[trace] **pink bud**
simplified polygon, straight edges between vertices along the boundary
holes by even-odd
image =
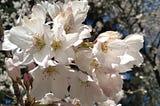
[[[21,76],[20,67],[19,66],[15,66],[13,63],[13,62],[12,58],[5,58],[5,62],[6,68],[8,71],[7,72],[9,76],[10,77],[15,81],[19,80],[17,79],[22,77]]]
[[[30,86],[32,88],[33,77],[32,76],[30,73],[24,73],[23,78],[24,85],[26,86],[26,89],[29,89]]]

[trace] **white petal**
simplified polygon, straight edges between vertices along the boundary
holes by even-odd
[[[34,33],[43,34],[44,31],[43,26],[42,20],[43,21],[41,18],[33,18],[29,19],[26,17],[24,17],[23,22],[24,27],[28,28],[27,29],[31,31],[31,34],[36,34]]]
[[[128,46],[129,49],[132,50],[137,51],[138,50],[139,51],[143,46],[143,40],[144,42],[143,37],[142,35],[134,34],[132,35],[127,36],[124,40]]]
[[[78,51],[76,54],[75,62],[76,64],[80,69],[81,70],[85,72],[86,72],[91,75],[92,73],[92,69],[94,68],[91,68],[91,63],[93,60],[94,59],[92,54],[91,51],[87,50],[80,50],[82,51]]]
[[[5,31],[4,34],[4,40],[2,44],[2,50],[9,51],[9,50],[13,50],[17,48],[17,46],[9,41],[9,37],[10,35],[9,31]]]
[[[23,49],[27,49],[31,47],[33,42],[33,37],[27,34],[29,33],[27,29],[23,27],[19,26],[18,27],[14,27],[10,30],[10,34],[9,39],[12,43],[16,45],[20,48]]]
[[[94,102],[103,101],[105,100],[105,96],[103,95],[101,90],[98,85],[97,85],[95,81],[84,81],[83,83],[83,81],[79,79],[79,74],[81,73],[77,72],[75,73],[77,73],[77,77],[76,77],[72,79],[71,80],[71,85],[70,94],[72,98],[78,98],[82,104],[82,106],[92,106]],[[86,76],[88,75],[84,75]],[[85,77],[87,78],[89,77]],[[78,92],[79,91],[81,92]]]
[[[41,19],[42,23],[45,23],[46,15],[46,11],[44,7],[42,5],[38,4],[36,5],[34,5],[32,9],[32,15],[31,13],[32,16],[30,17],[35,18],[41,18],[42,20]]]
[[[78,33],[71,33],[73,34],[69,34],[65,35],[66,40],[65,43],[65,48],[71,47],[77,40],[78,42],[79,35],[78,37]]]
[[[41,66],[45,66],[49,58],[50,48],[46,46],[39,51],[33,54],[33,58],[36,63]]]
[[[125,53],[123,56],[120,56],[121,60],[120,64],[126,64],[131,61],[134,61],[135,60],[134,57],[131,56]]]
[[[126,42],[135,41],[139,42],[143,42],[144,40],[143,39],[143,35],[137,34],[130,34],[132,35],[128,35],[125,39]]]
[[[124,41],[122,40],[117,40],[119,39],[112,41],[109,43],[108,42],[108,47],[110,52],[115,52],[112,54],[118,55],[116,56],[120,56],[124,54],[127,49],[127,47]]]
[[[71,5],[73,12],[75,20],[74,19],[75,23],[82,23],[86,18],[88,10],[89,10],[88,1],[84,0],[85,1],[73,1],[72,0]]]
[[[47,9],[49,14],[52,19],[53,19],[57,16],[60,11],[60,7],[55,3],[52,4],[48,3],[48,8]]]
[[[83,39],[91,37],[90,31],[91,33],[92,29],[88,26],[85,25],[81,27],[79,33],[79,39]]]
[[[57,73],[54,74],[54,72],[51,78],[52,84],[52,91],[55,95],[56,97],[61,98],[65,98],[63,97],[68,96],[68,92],[67,89],[69,85],[69,83],[67,79],[71,76],[71,74],[65,66],[61,65],[57,65],[55,68],[56,71],[57,69]]]
[[[69,48],[67,49],[63,51],[64,50],[60,51],[56,51],[55,54],[55,59],[61,64],[68,64],[68,59],[70,58],[74,58],[75,56],[74,52],[72,48]]]
[[[104,93],[107,97],[112,97],[122,89],[123,82],[119,74],[115,73],[111,72],[113,73],[106,74],[102,72],[98,71],[96,71],[96,75],[100,86],[102,89]]]
[[[51,82],[48,81],[51,79],[47,79],[43,71],[43,70],[38,67],[37,67],[31,71],[30,72],[32,75],[34,79],[33,83],[33,87],[30,93],[32,97],[33,97],[37,100],[42,99],[40,98],[44,97],[45,94],[50,92],[51,90]]]
[[[13,63],[16,65],[26,65],[32,62],[33,61],[33,57],[32,54],[30,54],[23,50],[20,50],[20,48],[18,48],[14,50],[13,53]]]

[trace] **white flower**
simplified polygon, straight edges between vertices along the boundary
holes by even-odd
[[[14,27],[10,30],[10,34],[9,38],[12,43],[16,45],[23,50],[25,50],[28,54],[33,55],[33,58],[36,63],[42,66],[44,65],[47,60],[50,56],[50,50],[51,52],[50,43],[50,36],[51,30],[50,32],[49,26],[45,25],[44,26],[45,18],[45,12],[42,6],[37,6],[39,5],[35,6],[34,6],[32,10],[34,12],[30,15],[32,16],[31,19],[29,19],[25,17],[22,21],[22,25],[20,26]]]
[[[99,85],[103,91],[104,94],[108,97],[114,97],[114,95],[120,91],[121,91],[123,83],[123,81],[120,76],[118,72],[117,74],[117,71],[112,69],[108,69],[105,67],[101,67],[95,70],[96,78],[98,82]]]
[[[71,6],[73,13],[75,23],[81,23],[86,19],[89,8],[88,1],[86,0],[81,0],[79,1],[72,1],[68,3],[70,6],[71,4]]]
[[[91,28],[87,26],[82,24],[82,23],[86,17],[88,10],[88,2],[84,1],[71,1],[73,2],[69,2],[66,4],[59,4],[53,3],[53,5],[48,3],[48,6],[49,14],[53,14],[51,15],[52,18],[54,14],[53,23],[53,30],[55,30],[57,26],[61,26],[64,31],[66,37],[72,39],[73,44],[79,40],[81,40],[82,43],[82,39],[90,37]],[[54,9],[57,8],[57,11]],[[57,12],[58,10],[59,12],[59,13]],[[61,7],[61,12],[60,10]],[[54,15],[57,14],[56,16]],[[78,16],[81,15],[83,16]],[[79,5],[80,4],[82,5]],[[53,10],[53,13],[52,12]]]
[[[74,37],[73,37],[74,35],[69,36],[65,36],[63,32],[62,26],[58,24],[54,29],[53,35],[51,39],[50,38],[51,42],[50,44],[52,53],[52,55],[50,56],[54,57],[54,58],[58,63],[63,64],[68,64],[68,58],[74,58],[74,54],[75,55],[73,50],[71,46],[72,46]]]
[[[120,72],[125,72],[129,70],[134,66],[132,65],[140,66],[142,64],[143,60],[142,54],[138,51],[143,47],[143,36],[138,34],[131,34],[133,35],[128,35],[124,40],[125,44],[126,42],[127,49],[124,55],[119,57],[121,58],[121,60],[120,65],[116,68],[119,69]]]
[[[31,91],[31,96],[36,98],[36,100],[38,100],[42,98],[46,93],[50,93],[51,92],[58,98],[63,98],[68,95],[68,93],[67,89],[69,85],[68,79],[71,75],[71,71],[70,73],[67,67],[60,65],[55,65],[57,66],[50,66],[46,67],[48,68],[42,69],[39,67],[38,67],[31,71],[31,73],[34,79],[33,84],[33,89]]]
[[[47,8],[47,10],[52,19],[53,19],[53,21],[56,16],[57,15],[61,12],[63,12],[67,10],[67,9],[71,9],[72,11],[73,16],[74,18],[74,22],[77,23],[82,23],[85,19],[87,15],[89,9],[88,2],[89,1],[83,0],[79,0],[81,1],[76,0],[78,1],[71,1],[64,3],[66,4],[59,3],[61,2],[54,3],[54,2],[51,4],[47,2],[45,3]]]
[[[80,69],[80,70],[89,74],[90,75],[92,75],[93,71],[93,69],[98,67],[98,63],[96,59],[92,53],[92,51],[90,50],[85,49],[87,50],[78,50],[80,51],[76,52],[75,63]]]
[[[83,40],[82,39],[90,37],[91,28],[86,25],[84,25],[81,23],[77,23],[74,21],[74,17],[72,13],[72,10],[69,9],[67,10],[60,13],[58,13],[60,14],[56,16],[53,22],[54,23],[53,28],[53,30],[56,29],[57,25],[60,25],[64,31],[66,37],[70,37],[72,38],[72,42],[74,43],[79,40]]]
[[[101,65],[109,68],[115,68],[115,64],[116,65],[120,63],[120,57],[118,57],[124,55],[124,54],[126,50],[126,46],[124,42],[123,41],[123,40],[118,39],[119,37],[119,33],[115,32],[108,31],[106,32],[105,32],[99,35],[97,39],[95,40],[97,41],[94,45],[92,51],[97,57],[99,62],[100,62]]]
[[[102,92],[102,91],[98,85],[97,86],[96,81],[93,80],[90,76],[86,75],[79,71],[78,73],[77,71],[74,79],[73,77],[70,81],[70,86],[71,84],[70,91],[70,96],[71,98],[75,98],[79,99],[82,106],[92,106],[95,102],[99,101],[101,102],[105,100],[106,99]]]

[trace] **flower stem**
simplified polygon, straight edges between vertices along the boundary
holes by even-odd
[[[25,106],[23,100],[22,95],[19,88],[18,83],[13,80],[12,79],[13,85],[12,84],[14,91],[14,92],[17,99],[17,103],[21,105],[21,106]]]

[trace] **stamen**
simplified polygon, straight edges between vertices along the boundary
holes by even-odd
[[[92,66],[95,68],[98,68],[99,65],[96,59],[93,59],[90,64]]]
[[[52,44],[51,45],[52,48],[56,51],[56,50],[61,48],[61,41],[59,41],[53,40]]]
[[[107,53],[108,47],[107,46],[107,42],[103,42],[102,44],[101,42],[101,46],[102,52]]]
[[[46,44],[44,39],[44,35],[42,35],[36,34],[34,37],[34,43],[33,43],[35,47],[39,50],[41,50]]]
[[[65,12],[61,12],[60,14],[64,19],[65,15]]]
[[[56,67],[53,66],[47,66],[49,67],[45,68],[44,72],[46,72],[49,76],[53,73],[55,73],[55,74],[59,72],[54,68]]]

